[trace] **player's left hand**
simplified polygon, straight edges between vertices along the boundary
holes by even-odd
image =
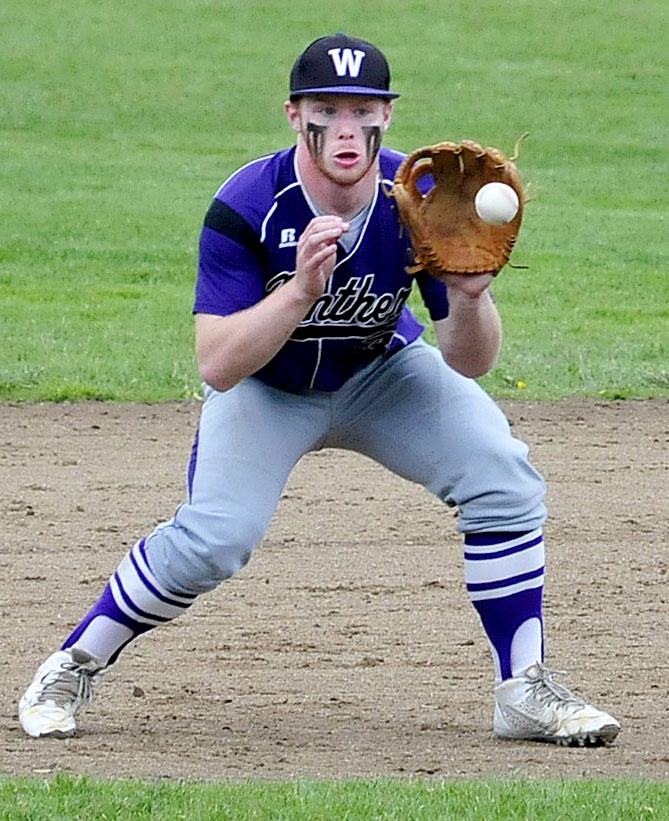
[[[400,218],[408,230],[414,250],[415,264],[410,272],[426,269],[439,279],[448,274],[471,276],[479,274],[497,274],[508,261],[519,231],[523,215],[524,191],[515,163],[517,146],[514,158],[508,159],[496,148],[485,148],[469,139],[458,143],[446,141],[418,149],[408,156],[397,169],[391,194],[395,198]],[[513,190],[508,192],[518,200],[515,212],[508,214],[493,200],[494,208],[488,209],[489,218],[484,218],[476,203],[478,191],[493,182]],[[434,186],[425,193],[424,188],[431,176]],[[508,221],[497,221],[500,216],[509,217]]]

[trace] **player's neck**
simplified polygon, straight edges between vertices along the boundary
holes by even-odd
[[[301,183],[306,190],[309,197],[319,210],[325,213],[339,216],[343,219],[350,220],[361,211],[370,203],[374,196],[377,184],[378,164],[375,162],[361,179],[353,185],[342,185],[324,175],[321,171],[313,162],[307,150],[298,145],[297,158],[297,165]]]

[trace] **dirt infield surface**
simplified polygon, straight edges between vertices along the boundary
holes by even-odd
[[[2,567],[1,774],[39,776],[57,771],[98,776],[184,779],[543,776],[590,777],[616,776],[669,777],[668,544],[669,400],[643,402],[501,403],[519,436],[531,444],[533,460],[548,479],[551,517],[547,526],[548,576],[545,607],[549,665],[569,669],[568,684],[618,716],[624,729],[612,748],[588,750],[495,740],[492,734],[491,665],[486,641],[464,590],[460,538],[453,512],[427,494],[358,455],[328,450],[307,456],[295,470],[263,545],[243,572],[211,594],[198,600],[187,616],[131,644],[100,684],[98,700],[81,718],[79,736],[65,741],[28,739],[17,726],[15,704],[37,666],[87,611],[128,546],[171,513],[184,494],[184,473],[199,410],[197,403],[131,406],[100,404],[0,406],[0,453],[3,517],[0,563]]]

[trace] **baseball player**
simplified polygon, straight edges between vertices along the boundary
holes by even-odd
[[[494,668],[494,732],[500,737],[590,746],[612,743],[621,728],[617,720],[560,686],[544,663],[542,603],[544,576],[544,481],[528,460],[528,447],[512,435],[504,414],[474,380],[493,368],[501,343],[500,319],[489,290],[492,274],[430,276],[425,270],[411,276],[413,250],[406,231],[401,230],[394,200],[386,195],[404,155],[380,146],[394,114],[386,57],[371,43],[340,33],[313,41],[293,64],[285,113],[297,139],[293,147],[250,161],[221,185],[203,221],[194,307],[198,364],[204,381],[204,404],[188,470],[188,497],[170,518],[130,549],[84,620],[39,669],[19,704],[20,725],[31,736],[68,737],[75,732],[78,712],[92,697],[97,677],[140,635],[185,613],[195,599],[242,569],[264,535],[291,470],[305,453],[323,448],[347,448],[366,455],[406,479],[420,484],[459,512],[458,526],[463,535],[465,585],[490,643]],[[417,287],[435,328],[438,348],[420,339],[423,328],[405,305],[413,287]]]

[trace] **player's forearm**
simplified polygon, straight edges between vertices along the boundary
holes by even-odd
[[[260,369],[276,355],[311,308],[312,302],[289,282],[252,307],[229,316],[215,316],[203,313],[196,317],[196,344],[198,365],[203,379],[216,390],[225,391]]]
[[[502,338],[502,328],[499,315],[488,290],[475,299],[465,294],[449,292],[450,311],[447,318],[434,323],[439,345],[445,359],[450,366],[467,377],[476,378],[488,372],[494,367],[501,348]]]

